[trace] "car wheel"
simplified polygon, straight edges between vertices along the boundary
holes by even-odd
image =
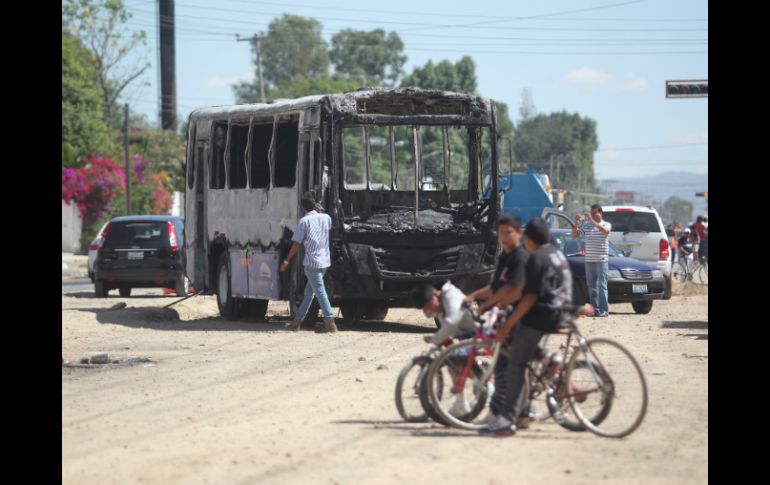
[[[253,318],[259,321],[264,321],[265,317],[268,307],[268,300],[256,299],[244,299],[240,301],[243,308],[244,315],[250,318]]]
[[[343,318],[343,322],[346,326],[360,321],[362,312],[362,306],[358,300],[348,301],[340,304],[340,310]]]
[[[130,286],[126,285],[123,285],[119,286],[119,293],[121,297],[130,297],[132,288]]]
[[[108,291],[106,286],[103,280],[96,279],[94,283],[95,292],[95,296],[98,298],[106,298],[108,295]]]
[[[221,316],[228,320],[232,320],[238,317],[240,308],[239,301],[232,296],[230,270],[227,252],[223,252],[220,256],[218,264],[217,275],[217,284],[216,291],[218,308]]]
[[[651,310],[653,305],[653,301],[650,300],[646,301],[642,301],[632,302],[632,306],[634,310],[637,314],[648,314]]]
[[[361,320],[373,320],[380,321],[384,320],[388,313],[389,309],[387,302],[381,301],[369,301],[362,305],[362,311]]]
[[[187,296],[189,289],[189,280],[186,276],[182,275],[176,279],[175,284],[175,288],[176,296],[182,297]]]

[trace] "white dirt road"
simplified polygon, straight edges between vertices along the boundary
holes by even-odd
[[[610,305],[610,318],[580,320],[585,335],[618,339],[639,358],[649,386],[649,408],[640,429],[620,441],[565,430],[552,422],[537,423],[509,438],[490,438],[429,423],[411,424],[401,421],[394,404],[394,387],[399,370],[410,358],[426,349],[421,336],[434,330],[433,322],[414,310],[392,309],[385,322],[363,323],[335,334],[293,333],[282,330],[288,314],[286,304],[270,304],[268,323],[244,321],[228,322],[218,317],[214,297],[196,297],[164,310],[159,308],[175,300],[172,296],[96,299],[89,292],[62,296],[62,357],[74,363],[93,353],[108,352],[112,358],[147,357],[153,362],[62,367],[62,483],[225,484],[272,483],[278,484],[451,483],[703,484],[708,482],[708,299],[704,288],[687,285],[669,301],[656,301],[650,315],[635,315],[630,304]],[[109,310],[117,302],[126,302],[126,309]]]

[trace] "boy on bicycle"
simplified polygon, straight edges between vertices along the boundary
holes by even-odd
[[[545,333],[556,332],[560,324],[568,319],[569,315],[562,312],[562,306],[572,302],[572,277],[567,260],[563,253],[550,243],[550,231],[546,222],[540,217],[529,221],[524,231],[524,244],[530,255],[526,268],[526,273],[522,299],[497,333],[496,340],[502,344],[511,336],[505,397],[501,414],[481,432],[501,436],[513,436],[517,428],[513,418],[520,413],[517,403],[523,384],[528,361],[536,354],[540,340]]]
[[[684,229],[684,231],[678,242],[678,246],[680,254],[679,258],[681,263],[685,268],[689,268],[689,263],[693,260],[694,248],[692,234],[690,227]]]
[[[416,307],[422,309],[426,316],[438,319],[441,327],[433,334],[423,336],[424,342],[439,345],[447,339],[457,336],[461,338],[467,338],[472,336],[475,329],[475,323],[470,311],[464,304],[465,294],[450,282],[446,281],[439,290],[430,284],[412,291],[412,299]],[[463,392],[456,394],[455,401],[449,411],[452,415],[460,417],[469,413],[471,409]]]

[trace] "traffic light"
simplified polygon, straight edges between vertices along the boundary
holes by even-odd
[[[666,98],[697,98],[708,97],[708,80],[694,80],[692,81],[666,81]]]
[[[694,195],[696,195],[696,197],[703,197],[708,198],[707,194],[709,194],[706,192],[698,192]]]

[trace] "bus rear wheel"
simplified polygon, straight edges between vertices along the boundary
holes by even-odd
[[[227,254],[225,251],[220,256],[217,269],[217,286],[216,291],[218,308],[221,316],[228,320],[232,320],[238,317],[240,313],[240,301],[232,296],[231,281],[231,276]]]

